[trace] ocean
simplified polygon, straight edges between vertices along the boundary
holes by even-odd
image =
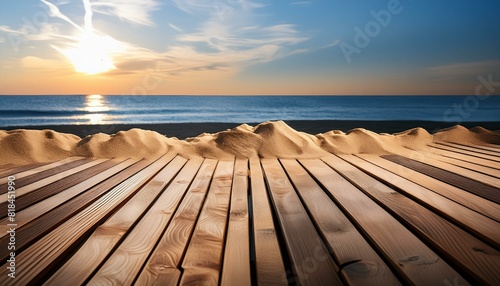
[[[19,126],[91,124],[124,124],[169,123],[224,122],[230,123],[259,122],[270,120],[364,120],[368,121],[385,120],[420,120],[456,123],[469,122],[500,122],[500,96],[481,97],[473,96],[130,96],[72,95],[70,96],[0,96],[0,127]]]

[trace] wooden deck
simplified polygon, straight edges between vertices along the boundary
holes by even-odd
[[[406,284],[429,285],[500,285],[500,146],[481,146],[441,143],[432,145],[430,152],[412,158],[395,155],[332,155],[317,159],[252,159],[218,160],[198,158],[189,160],[170,153],[154,161],[136,160],[70,158],[49,164],[9,165],[0,166],[0,257],[4,262],[12,256],[8,246],[13,240],[9,230],[15,228],[15,280],[9,277],[8,262],[0,268],[1,285],[238,285],[397,285]],[[15,176],[15,222],[9,222],[7,191],[8,176]]]

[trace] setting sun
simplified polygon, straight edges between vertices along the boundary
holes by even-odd
[[[108,36],[103,36],[95,34],[93,31],[85,31],[79,38],[79,42],[74,47],[70,47],[66,49],[58,49],[71,63],[77,72],[88,74],[96,74],[105,72],[116,68],[113,63],[112,54],[120,49],[120,44],[115,40]]]

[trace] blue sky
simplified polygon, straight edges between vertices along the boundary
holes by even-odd
[[[500,0],[473,1],[389,0],[363,1],[313,0],[309,1],[181,0],[158,1],[153,0],[28,0],[24,1],[1,1],[0,6],[0,94],[247,94],[474,94],[481,77],[491,79],[489,93],[500,94],[500,56]]]

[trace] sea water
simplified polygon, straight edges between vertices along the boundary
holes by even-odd
[[[0,96],[0,127],[17,126],[88,124],[120,124],[212,122],[255,123],[270,120],[422,120],[456,123],[469,122],[500,121],[500,96],[480,97],[472,96],[113,96],[91,95],[60,95],[56,96]]]

